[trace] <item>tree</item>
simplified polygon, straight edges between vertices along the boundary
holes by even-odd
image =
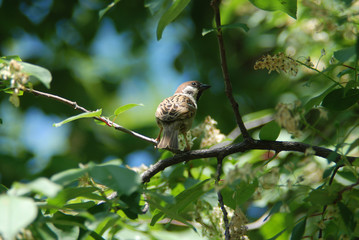
[[[356,3],[351,1],[300,2],[292,1],[183,1],[150,0],[145,2],[131,1],[115,1],[106,7],[102,2],[85,2],[40,1],[32,3],[13,1],[2,1],[3,17],[8,24],[1,27],[4,41],[1,45],[0,69],[2,136],[1,158],[0,233],[4,239],[50,239],[54,238],[89,239],[123,239],[136,237],[142,239],[194,238],[203,239],[353,239],[359,236],[357,220],[358,174],[357,103],[359,99],[357,66],[359,53],[358,49]],[[159,91],[176,85],[181,81],[170,78],[185,80],[190,76],[213,85],[212,90],[201,98],[196,126],[191,132],[195,150],[178,153],[153,149],[157,129],[153,115],[158,103],[168,94]],[[150,166],[134,166],[132,159],[143,160],[159,159]],[[55,122],[57,133],[44,140],[43,134],[50,131],[49,121]],[[14,49],[29,42],[33,46],[17,54]],[[18,131],[16,119],[21,119],[22,129]],[[70,112],[71,108],[82,113],[76,115]],[[83,118],[94,118],[97,125]]]

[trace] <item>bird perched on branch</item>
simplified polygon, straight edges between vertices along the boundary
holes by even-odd
[[[157,123],[160,128],[160,132],[157,138],[157,148],[160,148],[178,151],[178,136],[180,133],[184,135],[186,146],[186,150],[190,150],[190,146],[186,137],[186,132],[190,129],[196,113],[197,107],[197,103],[203,91],[209,88],[211,86],[195,81],[189,81],[180,85],[177,89],[174,95],[163,100],[159,105],[155,114]],[[161,139],[161,134],[163,131],[163,136]]]

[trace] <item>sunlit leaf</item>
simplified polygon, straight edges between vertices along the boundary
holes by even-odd
[[[82,168],[79,168],[75,169],[69,169],[62,172],[60,172],[52,176],[51,179],[54,182],[61,185],[66,185],[71,183],[77,180],[87,172],[87,169]]]
[[[121,106],[117,108],[114,112],[114,116],[115,114],[116,116],[124,112],[133,108],[134,107],[139,106],[143,106],[143,104],[126,104],[128,105]]]
[[[89,199],[99,200],[103,200],[103,197],[100,196],[94,193],[94,192],[98,190],[97,188],[93,187],[68,187],[59,192],[60,193],[55,196],[56,197],[50,198],[49,197],[48,204],[52,206],[61,207],[68,201],[72,199],[74,199],[78,197],[86,197]]]
[[[50,88],[50,84],[52,80],[52,76],[50,72],[46,69],[42,67],[28,63],[24,62],[19,62],[19,64],[23,67],[22,72],[24,72],[30,75],[30,77],[33,77],[38,80],[42,83],[48,88]]]
[[[297,15],[297,0],[289,0],[285,1],[279,0],[249,0],[252,4],[261,9],[269,11],[274,11],[279,10],[286,13],[290,16],[296,19]]]
[[[98,109],[98,110],[90,112],[83,113],[73,116],[62,121],[58,123],[53,124],[54,127],[59,127],[66,123],[76,120],[84,118],[90,118],[97,117],[101,116],[102,112],[102,109]]]
[[[18,196],[27,194],[33,192],[42,194],[49,197],[55,197],[57,194],[62,188],[61,186],[53,182],[46,178],[42,177],[39,178],[34,180],[30,182],[25,184],[23,183],[15,183],[13,186],[9,191],[10,193],[18,195]]]
[[[2,62],[1,60],[6,60],[6,62],[12,60],[12,59],[20,62],[23,60],[17,55],[11,55],[9,56],[4,56],[0,58],[0,63],[1,62]]]
[[[166,26],[172,22],[185,8],[190,2],[192,0],[175,0],[173,4],[171,6],[162,16],[159,21],[157,28],[157,40],[160,40],[162,37],[163,32]]]
[[[89,175],[93,178],[95,182],[105,185],[116,191],[121,195],[122,194],[129,195],[136,191],[139,187],[141,182],[139,175],[135,172],[127,168],[116,165],[96,165],[89,168]]]
[[[15,235],[22,229],[29,225],[30,223],[34,221],[37,215],[37,207],[35,203],[31,198],[4,195],[0,195],[0,235],[5,239],[15,239]]]

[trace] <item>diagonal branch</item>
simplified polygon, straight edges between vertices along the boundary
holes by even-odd
[[[243,142],[227,146],[211,149],[195,150],[178,154],[170,158],[165,159],[159,161],[153,165],[141,175],[142,182],[149,182],[154,175],[168,167],[179,163],[196,159],[216,157],[225,157],[232,154],[241,152],[245,152],[251,150],[270,150],[274,151],[278,153],[282,151],[289,151],[300,152],[305,153],[308,149],[312,149],[315,156],[326,158],[338,163],[345,158],[349,163],[353,163],[356,157],[343,156],[329,149],[298,142],[273,141],[269,141],[249,139],[245,139]]]
[[[23,91],[31,93],[37,96],[40,96],[55,100],[62,103],[69,105],[75,109],[75,110],[79,110],[83,112],[90,112],[90,111],[83,107],[78,105],[77,103],[61,97],[52,94],[46,93],[32,89],[23,87],[22,89]],[[131,130],[127,129],[116,123],[104,117],[94,117],[94,119],[104,122],[107,126],[114,127],[115,129],[131,135],[140,139],[146,141],[155,145],[158,144],[156,140],[140,134]]]
[[[226,57],[226,52],[225,50],[223,37],[221,25],[220,11],[219,8],[220,0],[212,0],[211,5],[214,11],[216,25],[217,31],[217,38],[218,40],[222,71],[224,79],[225,87],[225,91],[226,95],[230,102],[235,115],[236,121],[238,126],[241,131],[244,138],[245,139],[249,139],[251,138],[243,122],[241,115],[240,115],[238,103],[235,100],[233,94],[232,85],[230,80],[227,62]]]

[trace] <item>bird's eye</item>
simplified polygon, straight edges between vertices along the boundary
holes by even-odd
[[[195,86],[197,85],[196,82],[192,82],[192,85]]]

